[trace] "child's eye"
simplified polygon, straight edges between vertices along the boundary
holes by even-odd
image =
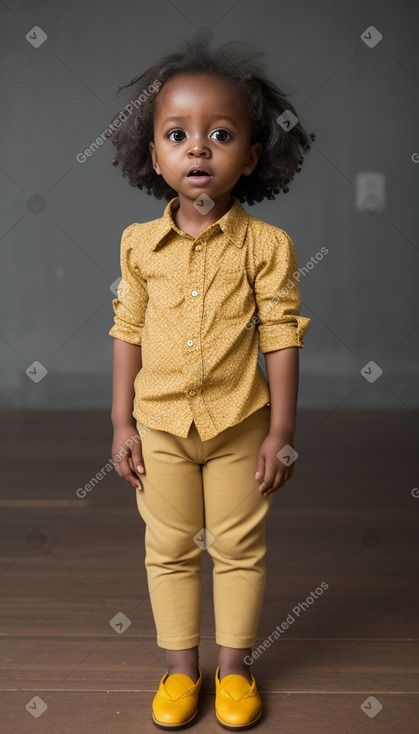
[[[185,135],[184,131],[178,129],[170,132],[167,137],[171,140],[171,136],[175,134],[175,135],[182,134],[180,135]],[[180,140],[176,139],[175,138],[174,142],[181,142]]]
[[[232,138],[232,136],[227,130],[223,129],[219,129],[213,132],[214,135],[221,133],[222,135],[226,135],[230,137],[228,139]],[[218,141],[221,142],[226,142],[226,138],[225,137],[221,139],[217,138]]]

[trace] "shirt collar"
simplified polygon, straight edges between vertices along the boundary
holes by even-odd
[[[216,222],[208,226],[207,231],[214,229],[221,229],[239,249],[243,244],[247,229],[249,216],[236,196],[233,196],[233,203],[228,211]],[[173,230],[182,236],[194,239],[191,235],[189,235],[178,228],[173,218],[173,212],[180,206],[178,195],[168,202],[160,219],[156,220],[154,230],[155,238],[155,242],[152,248],[155,251],[159,246],[163,246],[168,239],[169,233]]]

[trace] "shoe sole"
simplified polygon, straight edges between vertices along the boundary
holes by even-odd
[[[257,715],[252,721],[245,724],[235,725],[229,724],[225,722],[219,718],[216,711],[216,719],[219,724],[224,728],[230,730],[235,731],[247,729],[253,726],[260,718],[262,714],[262,707]]]
[[[152,710],[152,721],[155,726],[161,729],[166,730],[176,730],[184,728],[188,726],[193,722],[196,717],[198,711],[198,707],[197,707],[190,718],[186,721],[174,724],[165,724],[157,720],[154,716],[154,712]]]

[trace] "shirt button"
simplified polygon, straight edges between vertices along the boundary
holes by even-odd
[[[194,290],[192,292],[192,296],[196,297],[198,295],[198,291]]]
[[[189,346],[193,346],[194,342],[194,340],[190,339],[187,341],[187,345]]]
[[[201,245],[197,244],[194,249],[198,251],[201,249]]]
[[[188,394],[191,396],[194,396],[196,393],[196,391],[194,390],[189,390]]]

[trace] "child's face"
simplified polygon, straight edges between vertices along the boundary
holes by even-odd
[[[244,95],[233,83],[205,74],[195,76],[177,75],[165,83],[157,95],[154,119],[154,140],[149,145],[155,171],[181,196],[195,201],[203,191],[214,200],[230,193],[241,174],[249,175],[257,164],[262,148],[261,142],[250,145],[251,135],[251,120]],[[206,167],[211,175],[208,183],[187,175],[192,167],[199,169],[200,165]]]

